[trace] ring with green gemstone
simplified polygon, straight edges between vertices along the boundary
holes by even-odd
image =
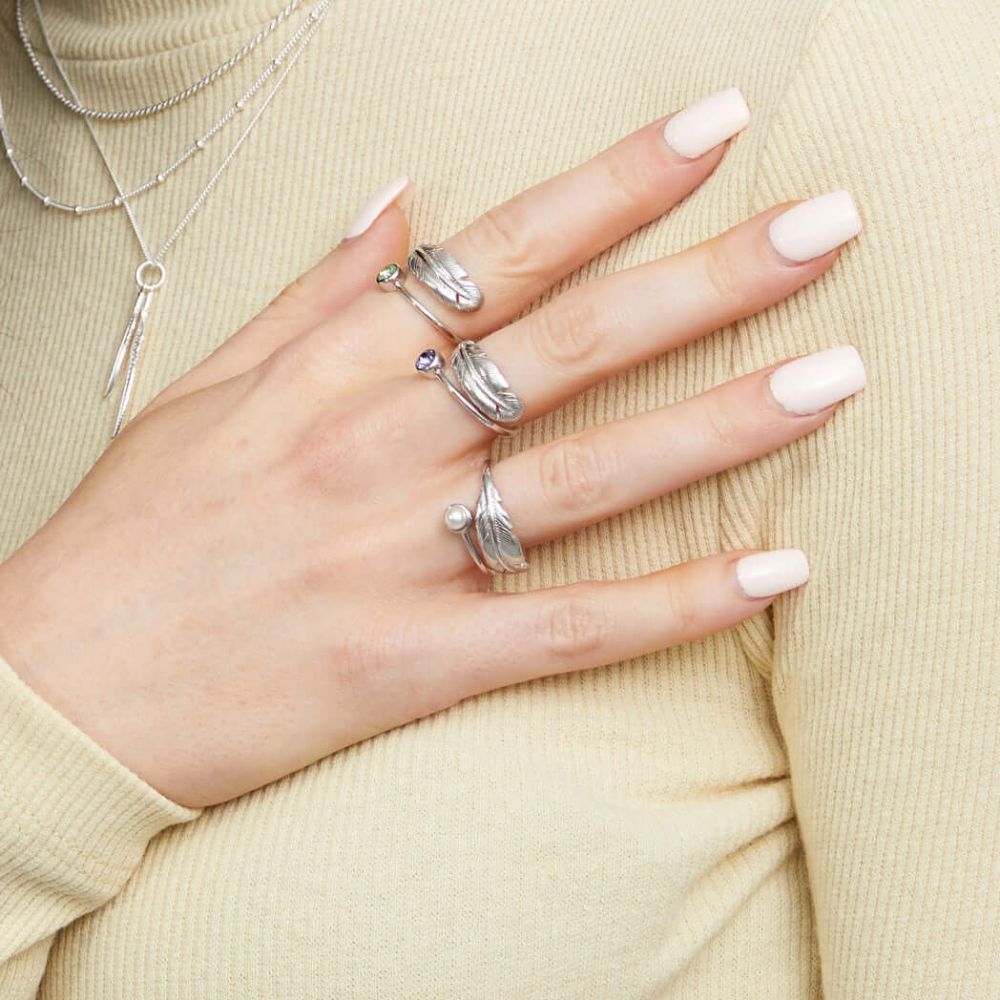
[[[399,292],[413,308],[417,311],[436,328],[447,336],[455,343],[460,343],[461,339],[453,333],[421,302],[413,296],[405,286],[406,275],[400,265],[396,263],[388,263],[377,272],[376,283],[380,289],[388,291],[394,290]]]

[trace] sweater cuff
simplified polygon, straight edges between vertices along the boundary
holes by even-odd
[[[135,774],[49,704],[0,657],[0,856],[22,858],[24,867],[36,877],[45,868],[56,881],[98,904],[118,891],[140,861],[150,839],[166,827],[195,819],[203,810],[185,807],[169,800]]]

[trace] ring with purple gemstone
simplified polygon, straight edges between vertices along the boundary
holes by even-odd
[[[457,346],[449,362],[434,348],[425,349],[416,359],[415,367],[418,372],[441,382],[456,401],[481,423],[499,434],[511,434],[524,409],[524,402],[511,390],[507,380],[496,365],[474,340],[462,340]]]
[[[406,276],[398,263],[391,263],[384,266],[376,273],[376,283],[380,289],[388,291],[397,290],[406,301],[437,329],[448,337],[456,344],[460,342],[460,338],[453,333],[435,316],[433,312],[411,294],[405,286]]]

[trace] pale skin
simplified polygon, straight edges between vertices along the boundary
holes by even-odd
[[[413,359],[426,346],[448,353],[450,344],[397,295],[375,290],[371,276],[386,261],[404,259],[409,239],[404,213],[393,204],[360,237],[344,243],[133,419],[51,520],[0,568],[0,634],[3,654],[33,689],[149,784],[180,804],[199,807],[232,799],[359,741],[496,688],[556,673],[590,669],[720,631],[764,610],[775,598],[747,598],[736,579],[735,563],[750,550],[720,552],[628,581],[592,581],[516,594],[496,594],[441,519],[449,502],[474,503],[494,433],[460,411],[440,385],[415,373]],[[640,226],[657,219],[710,176],[726,144],[688,161],[664,144],[660,119],[585,163],[531,189],[444,241],[486,294],[480,312],[446,315],[456,333],[479,340],[526,404],[526,420],[544,414],[604,379],[785,298],[833,266],[838,250],[800,264],[781,258],[767,239],[768,222],[789,206],[776,206],[685,252],[577,286],[517,320],[541,292]],[[786,358],[676,404],[530,449],[494,464],[495,479],[524,545],[529,548],[781,447],[825,424],[841,403],[808,415],[789,414],[773,398],[766,378]]]

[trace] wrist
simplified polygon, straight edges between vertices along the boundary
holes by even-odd
[[[47,560],[42,553],[43,540],[38,535],[0,566],[0,653],[14,672],[41,697],[61,713],[76,723],[78,711],[74,706],[68,677],[93,675],[83,658],[92,654],[93,646],[81,635],[74,637],[74,615],[83,599],[75,602],[61,594],[55,560]],[[52,569],[46,569],[46,561],[52,561]]]

